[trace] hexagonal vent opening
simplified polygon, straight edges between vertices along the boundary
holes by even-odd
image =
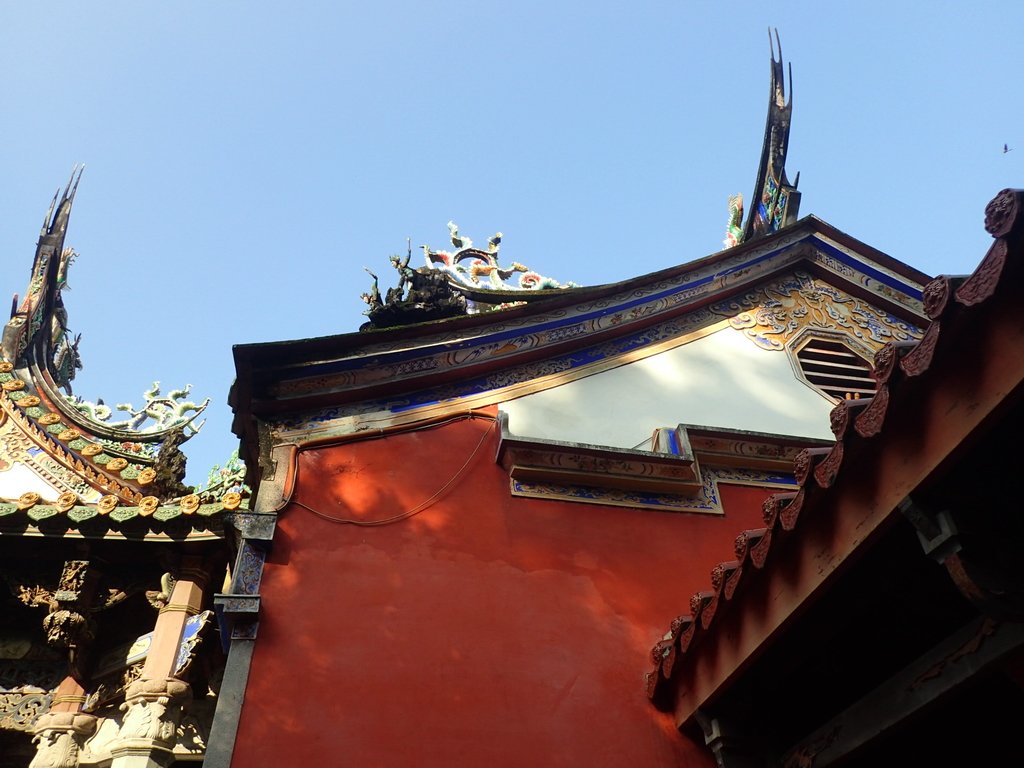
[[[818,338],[812,338],[798,350],[796,354],[800,369],[808,382],[830,397],[838,400],[868,398],[876,393],[876,384],[871,374],[872,368],[870,363],[841,341]]]

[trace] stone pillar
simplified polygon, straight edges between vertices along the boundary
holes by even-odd
[[[37,752],[28,768],[77,768],[80,751],[85,741],[95,730],[98,718],[80,711],[85,701],[85,691],[73,677],[68,676],[58,685],[50,710],[39,718],[33,729]]]
[[[127,687],[122,710],[125,714],[119,734],[110,747],[113,760],[110,768],[163,768],[172,762],[177,729],[182,713],[182,707],[191,697],[191,690],[187,683],[175,677],[179,650],[185,624],[190,617],[198,613],[202,605],[206,574],[201,557],[186,557],[167,604],[161,609],[156,622],[152,643],[140,678]]]

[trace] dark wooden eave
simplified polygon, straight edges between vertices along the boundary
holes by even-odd
[[[834,601],[836,586],[871,555],[885,536],[892,543],[894,527],[912,521],[926,551],[943,564],[951,582],[982,616],[1024,619],[1024,594],[1017,568],[1000,571],[1000,558],[991,554],[1023,545],[1018,525],[1003,526],[1011,509],[976,496],[973,500],[982,509],[972,516],[970,539],[949,547],[950,531],[938,516],[916,509],[912,500],[931,497],[937,507],[957,493],[957,472],[969,467],[973,476],[993,466],[997,474],[1012,472],[1013,460],[991,460],[1024,423],[1020,401],[1024,392],[1024,325],[1020,321],[1019,298],[1024,287],[1024,192],[1005,190],[986,208],[986,227],[997,239],[979,266],[968,279],[937,278],[925,288],[925,309],[932,322],[920,344],[886,348],[876,359],[877,395],[870,401],[840,403],[833,414],[834,448],[805,452],[795,467],[801,487],[798,493],[774,497],[764,507],[764,528],[739,533],[734,553],[712,572],[712,587],[694,593],[689,612],[673,620],[669,633],[651,652],[656,667],[648,676],[648,693],[657,703],[673,710],[680,728],[707,727],[706,715],[744,684],[757,668],[799,637],[791,632],[806,614]],[[912,702],[892,716],[909,716],[915,711]],[[822,751],[827,745],[810,739],[804,746]],[[1020,647],[1018,632],[1003,652]],[[1013,541],[999,541],[1005,530],[1017,533]]]

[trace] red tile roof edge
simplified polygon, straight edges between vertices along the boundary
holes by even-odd
[[[690,600],[691,615],[677,617],[670,632],[652,649],[653,669],[645,674],[646,692],[658,707],[668,706],[667,683],[687,652],[709,641],[716,627],[715,619],[728,610],[743,584],[766,566],[773,542],[784,536],[795,535],[801,512],[813,511],[817,501],[832,486],[842,467],[847,442],[871,440],[881,434],[894,387],[897,391],[901,380],[927,374],[944,326],[949,324],[953,317],[988,300],[998,290],[1011,249],[1019,252],[1024,238],[1024,190],[1003,189],[986,207],[985,229],[996,239],[973,273],[967,278],[937,276],[924,289],[925,312],[932,321],[920,342],[889,343],[877,353],[873,373],[879,389],[872,399],[840,402],[831,412],[831,424],[837,440],[833,448],[804,449],[794,461],[794,473],[801,490],[796,493],[773,494],[765,501],[763,515],[765,528],[743,531],[735,538],[735,559],[718,564],[711,572],[712,590],[697,591]]]

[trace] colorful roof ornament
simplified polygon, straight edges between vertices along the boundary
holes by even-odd
[[[727,222],[726,231],[726,236],[723,243],[728,249],[742,242],[743,238],[742,220],[744,211],[742,194],[738,193],[729,197],[728,202],[729,217]]]
[[[579,287],[573,282],[562,283],[533,271],[516,261],[506,268],[497,263],[502,236],[500,232],[489,238],[487,251],[473,247],[471,238],[460,235],[457,224],[449,220],[447,226],[454,251],[434,250],[423,244],[426,266],[415,269],[409,266],[411,259],[411,246],[404,258],[394,255],[389,257],[390,264],[398,273],[398,284],[381,295],[378,276],[367,269],[373,280],[370,291],[360,295],[369,308],[364,313],[370,319],[359,330],[385,328],[507,308],[537,298],[545,298],[551,289],[567,289]]]
[[[210,401],[190,399],[190,385],[163,393],[158,381],[147,391],[141,408],[126,402],[115,407],[127,417],[112,420],[113,410],[101,400],[90,402],[72,394],[71,381],[82,364],[78,349],[80,337],[69,332],[67,314],[61,294],[67,283],[69,267],[78,255],[63,242],[82,169],[76,167],[66,187],[55,196],[47,212],[34,257],[28,289],[20,302],[16,299],[0,345],[0,534],[6,527],[23,534],[29,525],[44,535],[67,535],[109,536],[123,528],[141,537],[219,537],[219,513],[243,507],[248,494],[235,467],[216,483],[199,492],[184,484],[185,458],[179,447],[203,426],[196,421]]]
[[[447,225],[454,251],[435,251],[426,245],[422,246],[427,266],[444,272],[456,282],[471,288],[516,291],[579,287],[574,282],[568,282],[563,284],[552,278],[543,276],[518,262],[513,262],[506,269],[498,264],[498,254],[503,235],[500,231],[489,239],[486,251],[473,247],[473,241],[459,234],[458,225],[450,220]],[[514,283],[510,279],[518,275]]]
[[[26,353],[47,320],[51,321],[49,344],[51,353],[67,339],[66,316],[60,292],[66,285],[67,268],[75,256],[73,250],[63,248],[67,224],[82,169],[76,167],[65,189],[55,195],[46,213],[38,242],[29,285],[25,296],[19,305],[16,295],[10,320],[4,330],[0,350],[6,360],[14,362]]]
[[[191,393],[191,384],[186,384],[184,388],[170,390],[166,395],[162,395],[158,380],[144,393],[145,404],[137,410],[131,403],[116,404],[116,410],[129,413],[129,418],[118,421],[110,421],[112,410],[103,403],[93,403],[77,396],[65,395],[67,402],[77,411],[95,423],[100,423],[109,429],[142,433],[165,433],[179,429],[188,430],[189,436],[198,433],[205,421],[195,424],[195,420],[209,404],[209,397],[200,403],[185,399]]]
[[[797,190],[799,175],[791,185],[786,174],[785,167],[792,113],[792,70],[789,66],[789,98],[786,93],[781,46],[777,30],[773,42],[771,30],[769,36],[771,56],[769,105],[761,156],[748,218],[741,232],[739,225],[743,212],[743,201],[740,195],[729,197],[730,216],[725,244],[728,248],[756,236],[774,232],[794,222],[798,215],[800,194]]]

